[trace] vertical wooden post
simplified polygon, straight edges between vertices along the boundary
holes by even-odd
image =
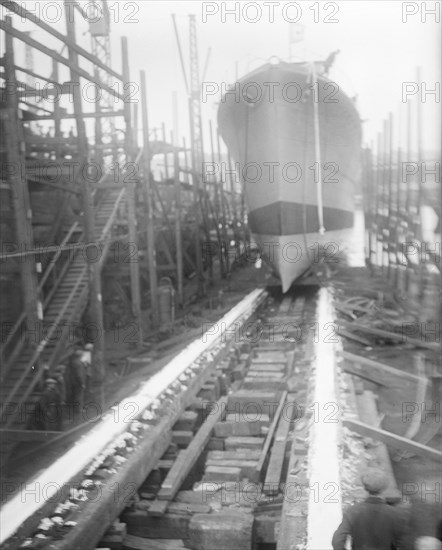
[[[392,218],[393,192],[393,127],[394,129],[393,113],[390,111],[388,122],[388,191],[387,214],[388,242],[387,240],[387,254],[388,258],[387,267],[387,278],[389,281],[391,274],[391,252],[393,247],[394,227],[394,222]]]
[[[73,84],[72,96],[77,133],[77,144],[80,161],[82,165],[78,173],[79,183],[81,191],[83,211],[84,230],[87,243],[94,243],[96,239],[93,197],[88,183],[83,174],[88,162],[88,151],[87,140],[82,110],[82,102],[79,76],[75,70],[70,69],[70,77]],[[104,331],[100,263],[89,258],[90,254],[85,253],[88,261],[90,290],[89,309],[91,320],[95,325],[100,336],[94,344],[93,375],[97,382],[102,382],[105,376],[104,355]],[[76,43],[74,18],[75,10],[71,9],[70,0],[64,0],[67,37],[69,42]],[[68,54],[70,62],[78,66],[78,53],[68,45]]]
[[[226,200],[225,194],[224,183],[225,171],[223,171],[223,162],[221,157],[221,153],[220,136],[218,127],[216,132],[217,142],[217,157],[221,176],[220,177],[220,191],[221,199],[222,221],[222,233],[224,244],[224,249],[226,269],[226,274],[228,274],[230,270],[230,260],[229,251],[230,245],[228,237],[227,228]]]
[[[406,182],[405,180],[406,191],[404,223],[405,227],[405,241],[408,242],[412,235],[412,224],[411,201],[411,191],[412,187],[411,178],[408,174]],[[407,162],[411,162],[413,157],[412,146],[412,104],[408,97],[407,102],[407,137],[406,154]],[[407,290],[409,289],[410,279],[410,267],[408,263],[408,258],[406,258],[405,286]],[[404,248],[404,253],[407,251]]]
[[[133,145],[135,155],[135,157],[138,151],[138,103],[134,103],[133,110]]]
[[[238,218],[236,198],[236,186],[234,181],[231,157],[230,152],[228,152],[228,162],[230,182],[231,194],[231,204],[233,215],[232,223],[233,225],[233,231],[235,240],[236,254],[236,259],[239,260],[241,252],[240,236],[241,236],[238,225]]]
[[[18,89],[15,73],[15,66],[12,35],[6,31],[5,38],[4,73],[5,77],[6,115],[3,119],[6,139],[4,143],[8,167],[5,171],[7,175],[7,182],[11,190],[14,209],[15,233],[18,249],[33,250],[32,214],[25,168],[24,143],[23,129],[19,120]],[[19,262],[24,311],[26,315],[26,324],[29,334],[40,334],[39,326],[41,318],[41,313],[39,314],[36,265],[34,254],[21,257]],[[8,15],[5,19],[7,27],[12,27],[12,19]],[[33,342],[29,340],[32,350],[38,343],[38,335]]]
[[[189,167],[187,151],[187,146],[185,137],[183,137],[182,140],[184,156],[184,167],[186,171],[186,181],[190,186],[191,182],[191,177],[189,171]]]
[[[140,72],[141,89],[142,111],[143,145],[143,169],[144,175],[143,188],[147,212],[147,231],[146,235],[147,239],[147,251],[149,270],[149,277],[151,301],[153,327],[157,327],[159,323],[158,298],[157,268],[156,265],[155,240],[153,212],[152,190],[151,185],[150,156],[151,158],[149,139],[149,132],[147,102],[147,95],[145,71]]]
[[[174,182],[175,228],[175,237],[176,259],[177,283],[177,294],[179,307],[182,308],[184,303],[183,267],[183,248],[181,224],[181,188],[180,177],[179,154],[179,150],[178,146],[174,146]],[[172,137],[170,142],[175,143],[177,139]]]
[[[376,249],[375,254],[377,266],[382,265],[382,252],[381,254],[381,258],[379,258],[379,249],[382,244],[382,231],[380,210],[382,206],[382,164],[383,160],[382,155],[382,136],[381,132],[378,132],[377,137],[377,159],[376,182],[375,205],[375,224],[376,230],[375,235]]]
[[[60,147],[62,135],[61,132],[61,117],[60,106],[59,101],[54,101],[54,136],[57,141],[55,148],[56,152],[56,159],[58,163],[61,156],[61,147]],[[57,61],[54,59],[52,63],[53,67],[52,72],[52,76],[55,82],[59,83],[59,66]]]
[[[143,337],[141,306],[140,281],[138,251],[139,250],[137,230],[137,222],[135,202],[135,189],[136,179],[132,175],[127,182],[127,189],[126,193],[128,220],[129,240],[131,244],[135,246],[136,254],[136,258],[131,258],[130,265],[131,297],[131,303],[132,313],[136,320],[138,337],[137,340],[138,347],[142,347]],[[133,130],[131,122],[131,103],[124,101],[125,137],[125,143],[126,161],[130,164],[133,160]],[[128,47],[126,37],[122,37],[122,67],[123,87],[130,82]]]
[[[164,156],[163,154],[164,158],[165,179],[168,179],[169,177],[168,157],[168,153],[165,149]],[[164,145],[166,146],[167,141],[166,140],[166,135],[165,124],[166,123],[162,122],[162,137]]]
[[[213,176],[214,198],[215,207],[214,210],[214,221],[216,225],[216,232],[218,244],[218,253],[220,265],[220,274],[222,278],[225,278],[226,274],[224,263],[224,246],[220,224],[222,224],[222,209],[218,182],[216,176]],[[209,132],[211,152],[211,161],[213,166],[215,166],[215,153],[213,131],[212,122],[210,119],[209,124]]]

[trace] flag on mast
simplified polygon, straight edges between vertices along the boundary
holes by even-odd
[[[291,44],[300,42],[304,40],[305,30],[305,25],[304,25],[300,23],[293,23],[289,24],[289,43]]]

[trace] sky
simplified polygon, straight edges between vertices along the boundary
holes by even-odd
[[[440,150],[440,97],[441,63],[440,2],[403,2],[399,0],[348,0],[332,2],[303,0],[296,2],[262,2],[140,1],[110,0],[111,18],[111,47],[112,65],[119,71],[121,67],[121,36],[128,37],[131,80],[138,84],[140,70],[146,71],[150,127],[160,128],[164,122],[167,134],[174,128],[172,93],[176,90],[178,99],[178,135],[189,135],[187,98],[171,16],[175,12],[187,72],[189,76],[189,13],[196,16],[200,76],[201,80],[209,47],[211,51],[203,81],[217,91],[275,56],[281,59],[298,61],[323,60],[333,51],[340,50],[329,76],[351,97],[357,95],[357,107],[363,121],[363,139],[366,144],[376,143],[377,135],[390,111],[394,115],[395,141],[404,145],[404,130],[406,123],[407,103],[403,101],[403,88],[406,82],[410,92],[406,101],[411,101],[413,148],[417,148],[416,118],[419,109],[422,117],[423,148],[433,150]],[[49,7],[55,0],[26,1],[21,3],[45,16],[44,5],[48,6],[46,14],[54,28],[64,33],[64,20],[57,21]],[[209,118],[215,122],[220,93],[209,96],[202,106],[204,133],[208,128]],[[289,45],[290,27],[304,28],[303,40]],[[77,29],[77,40],[86,49],[91,41],[86,27]],[[35,28],[17,19],[16,26],[28,29]],[[43,31],[38,30],[32,35],[37,39],[43,39]],[[438,86],[439,96],[430,93]],[[85,0],[79,3],[85,7],[90,3]],[[418,65],[421,77],[417,77]]]

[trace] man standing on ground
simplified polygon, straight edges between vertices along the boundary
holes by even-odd
[[[387,486],[387,480],[383,472],[374,468],[369,468],[361,477],[363,485],[369,494],[368,498],[363,502],[352,505],[344,512],[342,522],[334,534],[332,540],[333,550],[345,550],[347,537],[351,537],[351,550],[388,550],[404,548],[403,541],[405,530],[405,520],[404,515],[401,511],[386,503],[380,495]]]

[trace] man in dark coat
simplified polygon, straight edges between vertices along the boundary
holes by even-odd
[[[405,517],[401,511],[386,503],[380,495],[387,485],[387,481],[383,472],[374,468],[370,468],[360,477],[364,486],[370,496],[363,502],[352,505],[344,512],[342,522],[334,534],[332,540],[333,550],[345,550],[347,537],[351,537],[351,550],[390,550],[404,548],[403,543],[405,528]]]
[[[36,415],[36,421],[35,428],[37,429],[49,431],[58,431],[62,430],[62,397],[59,385],[56,379],[51,378],[47,378],[45,382],[45,386],[41,396],[37,404],[35,413]]]

